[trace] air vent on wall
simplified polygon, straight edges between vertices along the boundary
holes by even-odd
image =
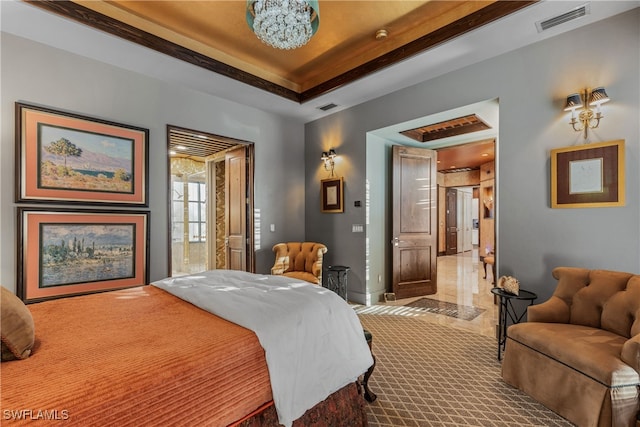
[[[536,22],[536,27],[539,33],[546,30],[556,26],[584,16],[590,14],[590,4],[587,4],[580,6],[560,15],[555,16],[551,18]]]
[[[323,111],[327,111],[336,107],[337,107],[337,105],[333,103],[331,103],[326,105],[318,107],[317,108]]]

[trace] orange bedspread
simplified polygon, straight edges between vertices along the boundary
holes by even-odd
[[[64,299],[29,305],[36,327],[36,343],[31,357],[25,360],[5,362],[1,365],[1,392],[2,426],[31,423],[33,419],[56,418],[60,421],[41,425],[119,425],[173,425],[224,426],[240,419],[271,400],[271,387],[263,350],[253,332],[197,308],[153,286],[144,287]]]

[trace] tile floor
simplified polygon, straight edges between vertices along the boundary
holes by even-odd
[[[444,325],[454,326],[487,336],[495,337],[498,320],[498,305],[494,305],[493,296],[490,291],[493,286],[491,282],[492,277],[491,268],[487,268],[487,277],[484,279],[483,265],[480,261],[478,248],[474,250],[450,256],[441,256],[437,258],[438,292],[425,297],[437,300],[485,309],[483,313],[472,320],[468,321],[440,314],[427,313],[419,319]],[[419,298],[409,298],[386,303],[386,305],[404,305]]]

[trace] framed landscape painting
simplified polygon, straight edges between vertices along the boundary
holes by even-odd
[[[22,103],[16,103],[16,202],[47,202],[97,204],[110,204],[147,206],[148,129],[140,128]]]
[[[18,295],[27,303],[73,295],[77,295],[143,285],[147,284],[148,272],[148,212],[124,211],[101,211],[39,210],[35,208],[18,208],[18,264],[17,285]]]

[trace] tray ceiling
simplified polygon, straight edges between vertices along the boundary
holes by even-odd
[[[66,1],[46,0],[42,1],[24,0],[31,4],[174,57],[300,103],[312,99],[517,11],[536,1],[367,1],[320,1],[320,27],[308,44],[298,49],[282,51],[263,44],[250,30],[245,19],[246,1],[170,1],[88,0]],[[389,35],[383,39],[376,39],[376,30],[385,29]]]

